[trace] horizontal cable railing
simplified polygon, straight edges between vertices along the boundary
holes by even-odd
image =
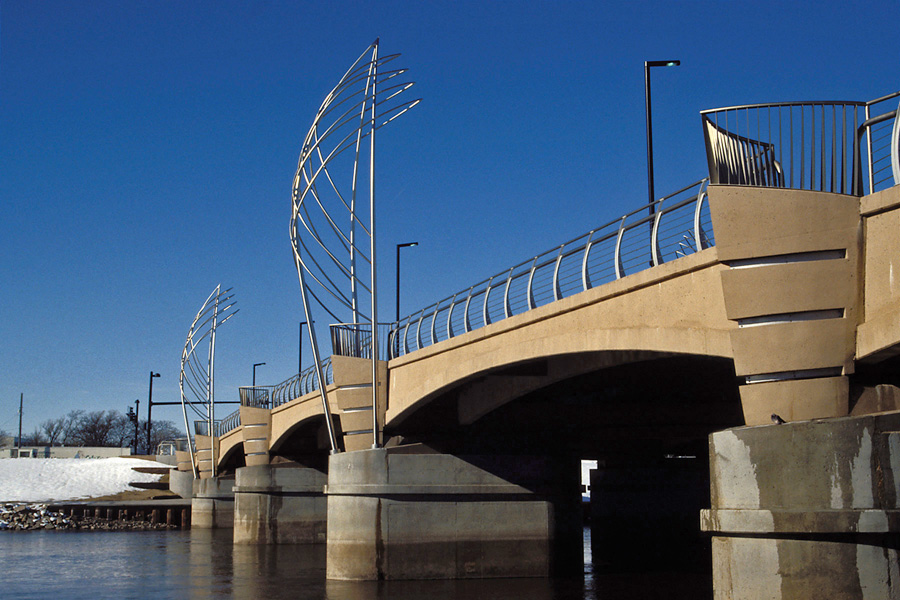
[[[271,408],[271,398],[276,386],[240,386],[239,393],[241,406],[260,408]]]
[[[898,113],[898,99],[900,91],[866,103],[865,112],[866,119],[858,129],[858,138],[866,141],[861,145],[868,158],[867,163],[865,192],[870,194],[900,183],[900,121],[897,117]]]
[[[389,346],[390,357],[394,358],[631,274],[715,245],[705,188],[708,180],[703,179],[657,201],[508,269],[438,302],[393,324]]]
[[[371,323],[342,323],[330,325],[333,354],[342,356],[372,359],[372,340]],[[391,330],[392,332],[392,323],[378,323],[377,351],[379,360],[387,360],[389,356],[389,346],[392,341]]]
[[[868,102],[808,102],[747,105],[701,111],[711,184],[717,184],[791,188],[854,195],[873,192],[897,184],[900,173],[892,173],[891,163],[898,155],[896,104],[899,92]]]
[[[240,410],[236,410],[220,421],[216,422],[217,431],[216,432],[216,436],[220,437],[236,429],[241,426]]]
[[[272,408],[282,405],[319,389],[318,379],[315,366],[314,364],[285,381],[273,386],[272,399]],[[326,386],[334,382],[332,365],[330,357],[322,360],[321,364]]]

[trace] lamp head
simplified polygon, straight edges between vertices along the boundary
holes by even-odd
[[[664,60],[662,61],[645,61],[645,67],[665,67],[680,66],[680,60]]]

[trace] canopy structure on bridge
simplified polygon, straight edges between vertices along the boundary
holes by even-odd
[[[238,312],[231,288],[222,291],[218,284],[202,305],[190,327],[182,355],[179,381],[186,434],[191,437],[187,410],[189,406],[203,421],[196,422],[201,426],[193,433],[197,435],[212,436],[216,435],[214,373],[216,329]],[[192,469],[196,478],[198,475],[198,466],[193,445],[189,444]],[[211,472],[215,474],[215,456],[211,456]]]
[[[376,362],[379,356],[376,273],[375,180],[375,132],[420,102],[402,94],[414,84],[403,80],[406,69],[386,68],[399,54],[380,56],[377,38],[356,60],[323,101],[304,140],[293,184],[290,235],[307,323],[315,323],[311,305],[314,301],[334,322],[349,324],[356,335],[357,356],[373,359],[373,384],[377,376]],[[319,382],[324,381],[315,327],[308,329]],[[324,385],[320,385],[332,451],[338,450],[331,423]],[[374,444],[378,444],[377,426],[373,424]],[[362,171],[367,168],[369,180],[365,184]],[[366,187],[368,191],[368,203],[362,199]],[[373,385],[373,410],[376,403]]]

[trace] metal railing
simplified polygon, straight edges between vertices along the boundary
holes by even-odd
[[[869,102],[851,102],[835,101],[759,104],[707,110],[701,113],[711,183],[763,187],[779,187],[855,195],[872,192],[898,183],[890,172],[891,156],[898,156],[898,140],[890,135],[896,119],[896,107],[877,117],[870,117],[874,106],[886,107],[888,101],[900,96],[898,92]],[[861,168],[864,154],[867,168]]]
[[[272,397],[272,408],[276,407],[319,389],[318,380],[314,364],[285,381],[274,386]],[[321,363],[326,386],[334,382],[331,358],[325,358]]]
[[[240,402],[242,406],[260,408],[271,408],[271,398],[276,386],[241,386],[239,389]]]
[[[350,357],[372,359],[372,342],[371,323],[342,323],[330,325],[330,329],[333,354]],[[392,341],[392,323],[378,323],[378,360],[387,360],[389,356],[389,346]]]
[[[176,449],[176,442],[173,440],[165,440],[160,442],[157,446],[155,454],[158,456],[174,456]]]
[[[186,438],[179,438],[174,441],[176,451],[189,452],[194,446],[193,440]]]
[[[899,91],[866,103],[865,112],[865,121],[859,126],[858,135],[860,141],[864,136],[867,161],[867,170],[864,175],[867,179],[867,185],[864,189],[870,194],[900,183],[900,122],[897,118],[899,108],[897,99],[900,95]]]
[[[705,188],[708,180],[703,179],[649,205],[644,206],[624,216],[508,269],[438,302],[393,324],[390,358],[394,358],[620,278],[715,245]]]
[[[221,420],[216,422],[216,436],[220,437],[236,429],[241,426],[240,410],[238,409]]]
[[[207,436],[211,435],[210,431],[209,422],[205,420],[194,420],[194,427],[195,435]],[[218,431],[219,427],[219,420],[213,422],[213,435]]]

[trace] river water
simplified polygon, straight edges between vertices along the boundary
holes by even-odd
[[[0,534],[0,596],[6,600],[84,600],[133,599],[174,600],[216,598],[243,600],[318,599],[341,600],[494,600],[650,600],[654,599],[707,600],[712,597],[709,574],[685,572],[611,572],[592,562],[590,528],[584,528],[584,574],[568,578],[398,582],[342,582],[325,580],[325,545],[233,546],[230,530],[213,530],[126,532],[61,532],[55,531],[9,532]]]

